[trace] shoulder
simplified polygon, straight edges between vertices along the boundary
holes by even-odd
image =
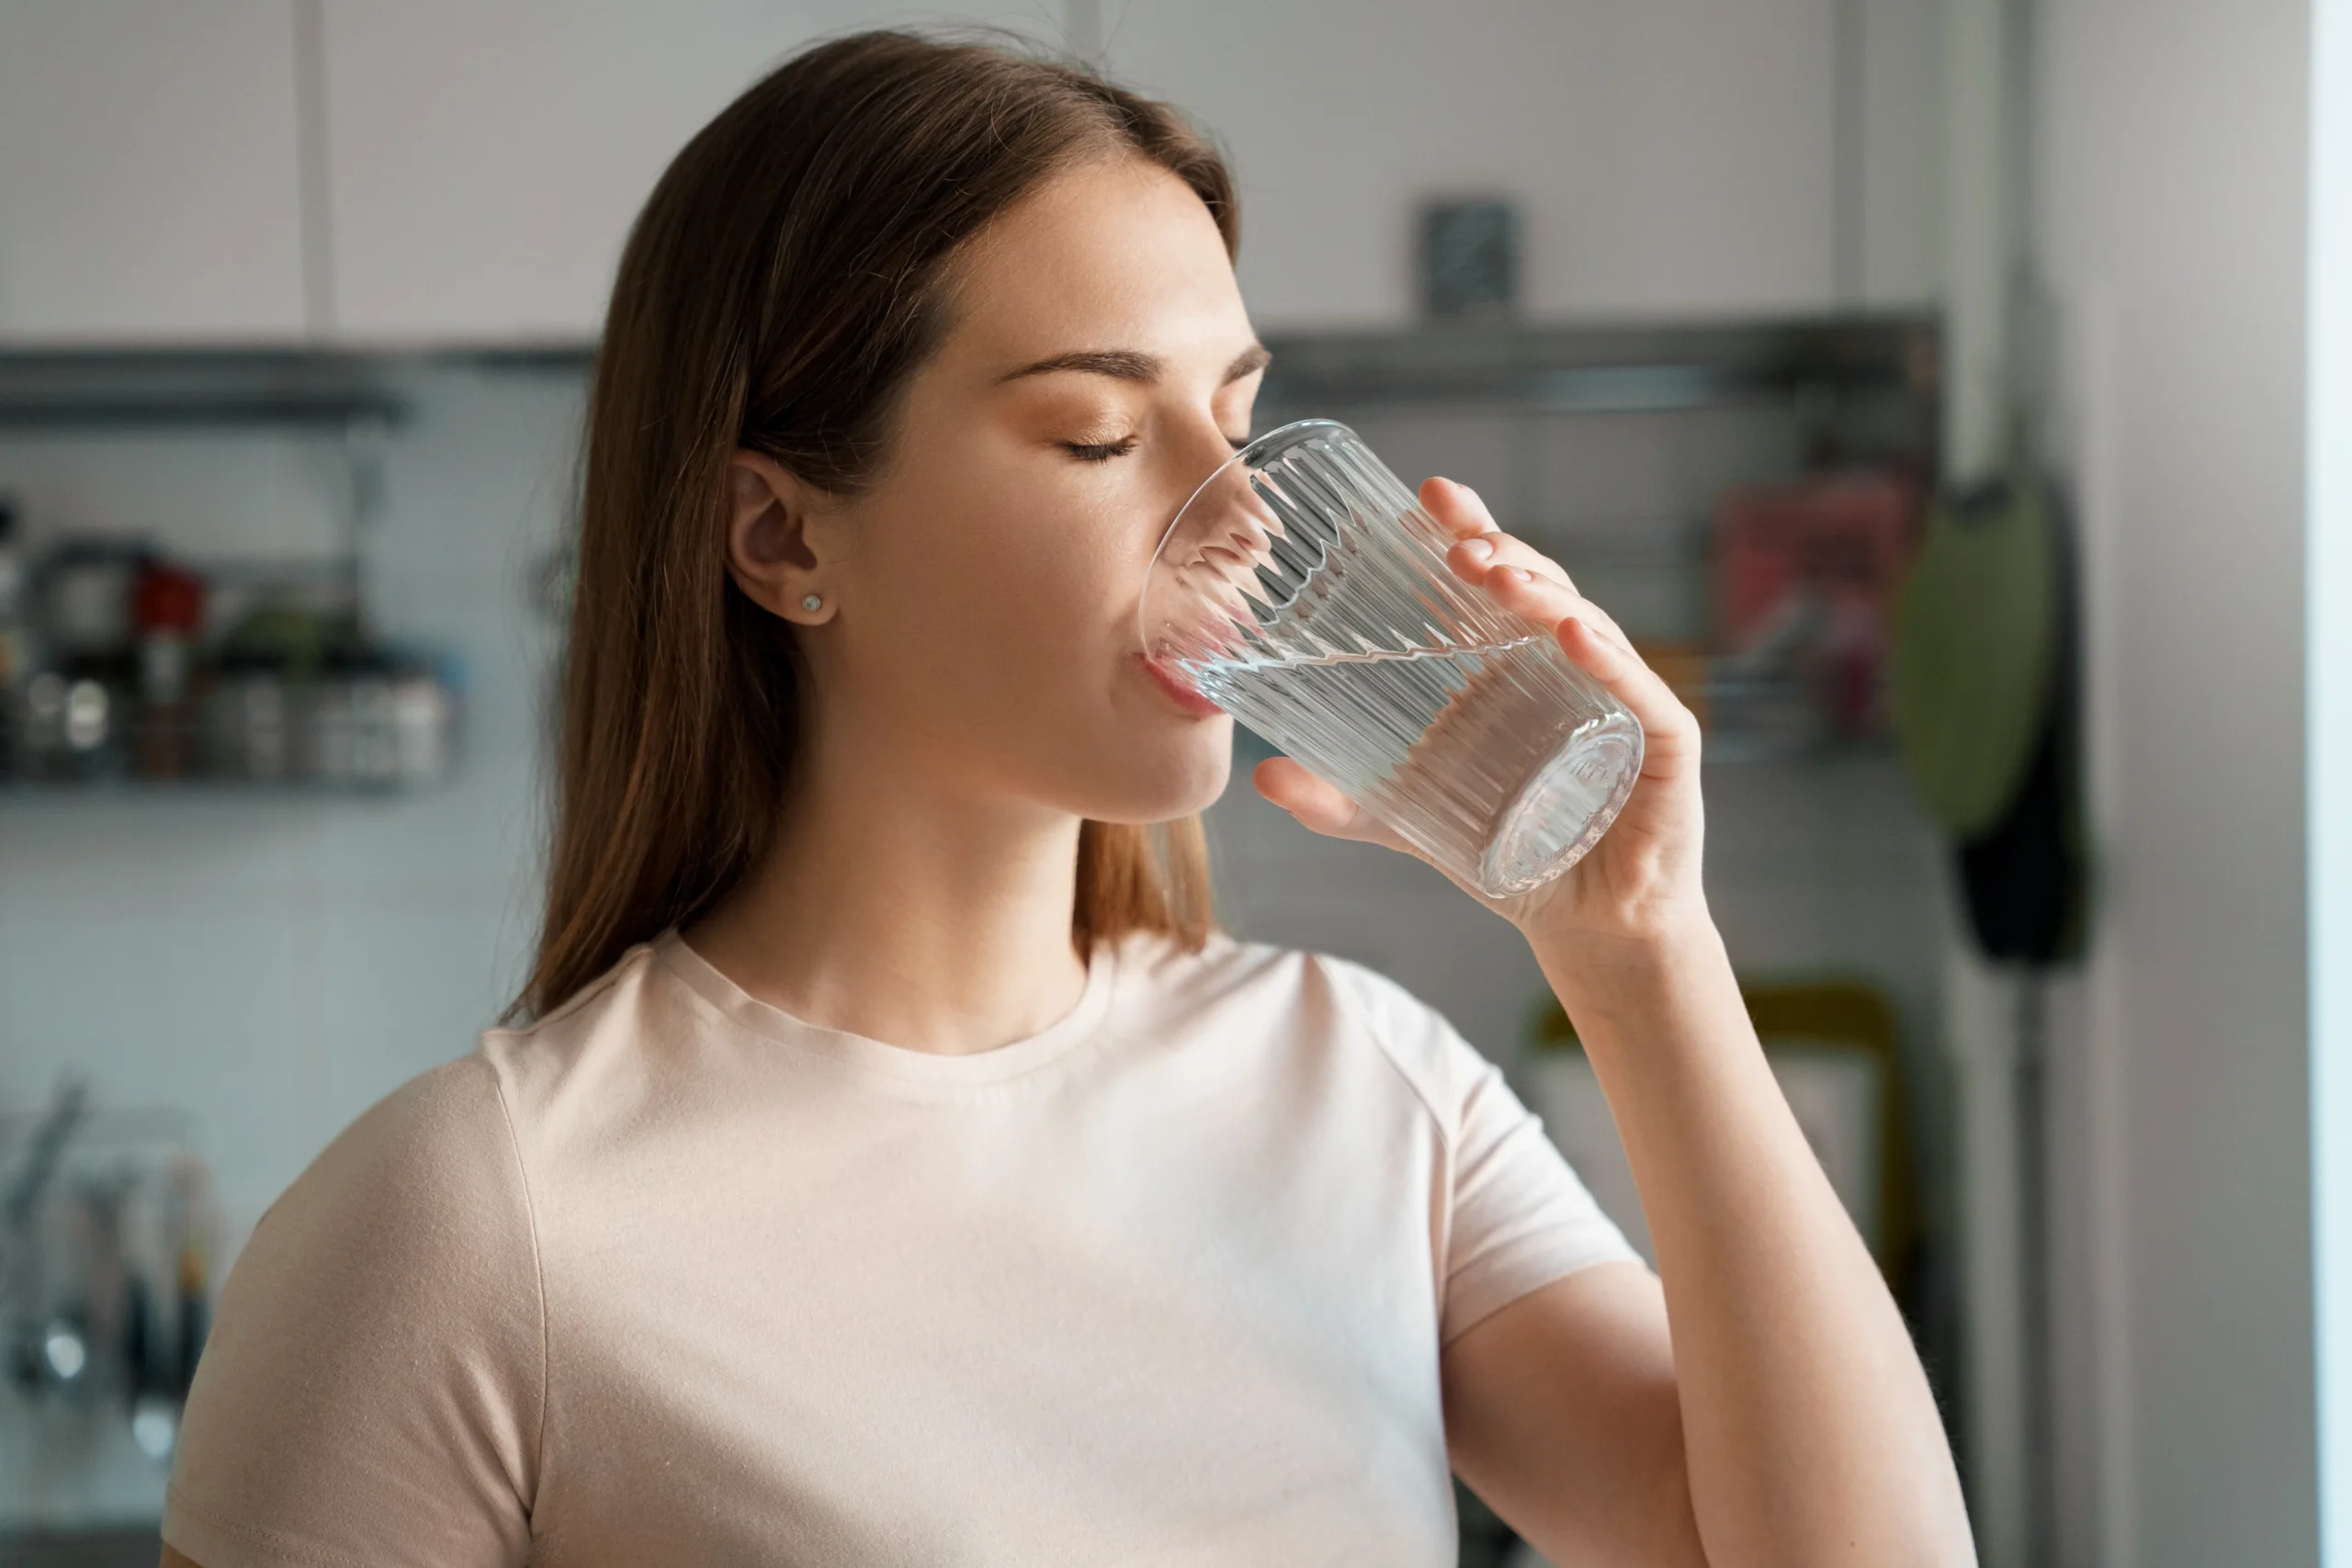
[[[494,1339],[517,1350],[537,1347],[540,1271],[537,1227],[529,1188],[495,1068],[479,1049],[407,1079],[345,1126],[264,1213],[224,1279],[214,1330],[204,1361],[239,1367],[249,1379],[271,1359],[267,1345],[308,1344],[325,1357],[337,1337],[364,1330],[380,1340],[398,1339],[409,1325],[454,1339]]]
[[[501,1258],[528,1269],[532,1252],[527,1194],[497,1071],[479,1050],[421,1073],[379,1099],[339,1133],[264,1214],[238,1263],[248,1276],[330,1269],[367,1275],[439,1258]]]
[[[603,975],[544,1016],[523,1026],[485,1030],[473,1055],[497,1087],[516,1137],[526,1152],[532,1147],[535,1130],[590,1109],[639,1103],[650,1094],[652,1083],[677,1066],[676,1057],[692,1055],[718,1014],[665,964],[662,954],[672,938],[667,935],[631,945]]]
[[[300,1426],[334,1409],[356,1409],[413,1378],[445,1388],[468,1366],[498,1368],[501,1388],[537,1387],[540,1349],[541,1300],[536,1224],[494,1071],[478,1051],[415,1076],[379,1100],[342,1130],[263,1214],[226,1275],[188,1409],[193,1438]]]
[[[582,1063],[639,1055],[614,1047],[632,1010],[640,1010],[651,943],[644,943],[552,1014],[522,1030],[487,1030],[469,1053],[417,1074],[383,1095],[343,1128],[264,1213],[235,1261],[248,1301],[271,1290],[334,1282],[346,1290],[440,1297],[475,1286],[507,1292],[527,1283],[535,1295],[539,1246],[533,1132],[579,1079]]]
[[[1170,938],[1156,932],[1133,932],[1115,942],[1123,983],[1158,994],[1182,993],[1212,998],[1246,991],[1259,1003],[1310,998],[1327,1002],[1340,1000],[1352,1009],[1422,1008],[1401,986],[1361,964],[1314,951],[1243,940],[1221,931],[1213,933],[1199,950],[1186,950]]]
[[[1387,976],[1359,963],[1331,954],[1218,935],[1197,953],[1186,953],[1163,937],[1130,937],[1122,944],[1122,971],[1149,996],[1155,1014],[1176,1018],[1217,1014],[1297,1040],[1316,1039],[1340,1048],[1378,1051],[1442,1120],[1451,1121],[1446,1107],[1458,1103],[1468,1086],[1465,1080],[1489,1066],[1438,1010]]]
[[[364,1562],[413,1551],[417,1561],[521,1561],[546,1393],[546,1317],[535,1225],[495,1068],[479,1051],[411,1077],[350,1122],[265,1213],[226,1275],[184,1413],[164,1528],[174,1545],[200,1562]]]

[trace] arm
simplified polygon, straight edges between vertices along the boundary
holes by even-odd
[[[1891,1295],[1781,1099],[1748,1021],[1720,942],[1711,926],[1591,972],[1538,950],[1595,1066],[1623,1134],[1657,1250],[1690,1514],[1708,1564],[1949,1563],[1973,1561],[1957,1482],[1928,1384]],[[1547,1344],[1572,1351],[1580,1341],[1560,1331],[1562,1310],[1537,1305],[1524,1326],[1506,1325],[1518,1303],[1464,1338],[1495,1328],[1523,1365],[1544,1366]],[[1504,1357],[1477,1346],[1462,1376],[1490,1393],[1487,1422],[1524,1420],[1530,1396],[1510,1392]],[[1500,1459],[1498,1483],[1507,1489],[1539,1481],[1523,1462],[1543,1451],[1523,1442]],[[1553,1420],[1579,1418],[1569,1404]]]
[[[1966,1563],[1974,1554],[1956,1474],[1925,1374],[1890,1294],[1780,1093],[1746,1011],[1702,889],[1698,726],[1689,712],[1557,566],[1498,530],[1475,493],[1435,479],[1422,488],[1422,502],[1459,536],[1449,561],[1512,611],[1555,631],[1566,656],[1624,702],[1645,728],[1644,775],[1609,834],[1568,873],[1521,898],[1486,902],[1521,930],[1584,1043],[1623,1139],[1657,1255],[1657,1279],[1622,1266],[1587,1269],[1510,1303],[1449,1346],[1444,1363],[1449,1441],[1464,1479],[1523,1535],[1557,1560],[1658,1561],[1721,1568]],[[1261,764],[1260,789],[1317,830],[1406,848],[1393,834],[1294,761]]]
[[[1637,1563],[1645,1568],[1704,1568],[1706,1562],[1690,1505],[1674,1359],[1658,1280],[1638,1262],[1610,1262],[1583,1269],[1524,1295],[1473,1326],[1445,1350],[1442,1365],[1448,1449],[1456,1472],[1502,1517],[1555,1564]]]
[[[209,1562],[414,1562],[492,1568],[526,1560],[545,1384],[545,1342],[534,1226],[495,1065],[478,1052],[412,1077],[345,1127],[264,1213],[224,1279],[184,1410],[161,1526],[177,1558]]]

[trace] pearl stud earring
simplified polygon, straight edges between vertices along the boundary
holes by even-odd
[[[813,612],[820,608],[822,604],[821,596],[814,592],[805,595],[801,602],[802,608],[806,611]]]

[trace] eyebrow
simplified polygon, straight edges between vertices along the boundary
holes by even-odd
[[[1148,383],[1159,380],[1167,368],[1166,361],[1158,355],[1133,350],[1079,350],[1050,356],[1010,371],[996,378],[1000,384],[1033,376],[1069,371],[1100,375],[1125,380]],[[1220,385],[1231,383],[1266,366],[1272,358],[1262,344],[1253,344],[1232,361],[1221,378]]]

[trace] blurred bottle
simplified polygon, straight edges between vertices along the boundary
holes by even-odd
[[[203,617],[206,584],[194,572],[153,556],[141,561],[131,589],[131,620],[138,658],[139,714],[133,754],[134,771],[147,778],[179,778],[196,770],[198,764],[194,683],[196,652]]]
[[[171,1162],[171,1234],[175,1244],[176,1325],[169,1382],[174,1397],[184,1404],[209,1334],[210,1319],[210,1258],[218,1246],[220,1223],[212,1197],[209,1168],[195,1156],[183,1154]]]
[[[28,682],[25,737],[33,773],[45,776],[81,778],[115,772],[123,758],[126,721],[137,687],[137,665],[131,619],[132,585],[148,549],[133,540],[83,538],[65,541],[48,558],[34,579],[35,620],[43,639],[47,667]]]
[[[305,776],[328,784],[344,785],[388,783],[394,777],[397,764],[390,662],[379,651],[363,647],[331,649],[322,659],[320,675],[298,713],[297,765]]]
[[[210,771],[222,777],[257,783],[288,779],[292,770],[289,687],[281,663],[266,655],[233,649],[220,660],[205,708]]]
[[[434,782],[447,773],[453,761],[459,665],[453,655],[432,660],[414,650],[371,648],[330,654],[299,716],[298,766],[306,776],[329,784],[369,787],[413,786]]]
[[[463,686],[463,663],[455,653],[445,653],[429,660],[420,654],[396,660],[391,689],[391,711],[395,775],[401,784],[417,784],[439,779],[451,769],[456,750],[458,704]]]

